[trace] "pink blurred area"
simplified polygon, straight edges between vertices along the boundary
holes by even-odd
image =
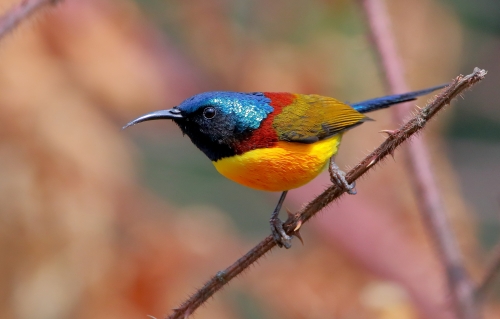
[[[0,210],[0,318],[128,318],[163,317],[215,273],[229,265],[259,240],[240,237],[227,213],[211,205],[179,207],[143,186],[138,169],[141,156],[129,133],[119,130],[124,123],[145,112],[167,108],[202,90],[283,91],[335,95],[344,100],[360,100],[383,94],[372,49],[363,32],[345,32],[336,23],[350,25],[349,19],[363,19],[350,1],[315,1],[307,16],[302,16],[306,3],[294,8],[281,1],[268,5],[261,1],[238,8],[227,1],[173,1],[154,16],[170,21],[171,34],[157,26],[138,3],[124,0],[88,1],[67,0],[52,8],[46,8],[1,41],[0,56]],[[292,250],[272,253],[236,280],[225,292],[214,297],[196,313],[195,318],[253,318],[251,307],[267,318],[451,318],[445,278],[433,246],[419,216],[402,161],[397,154],[358,182],[358,196],[345,196],[304,227],[305,246],[296,241]],[[410,83],[415,89],[445,82],[458,73],[462,28],[451,11],[437,0],[388,2]],[[435,160],[445,203],[469,268],[477,278],[481,268],[476,257],[480,254],[470,210],[462,198],[449,162],[437,153]],[[384,138],[377,131],[395,127],[387,112],[373,115],[377,121],[346,134],[338,159],[342,167],[352,165]],[[329,182],[324,175],[305,187],[291,192],[288,201],[298,208],[324,189]],[[439,120],[425,134],[435,150],[441,146]],[[335,23],[304,36],[304,28],[317,22],[315,16]],[[150,132],[167,140],[174,125],[167,125]],[[499,312],[492,302],[485,313],[492,318]],[[243,294],[251,306],[242,306],[235,296]],[[8,8],[14,1],[2,1],[1,7]],[[445,38],[448,51],[439,49]],[[230,14],[240,14],[239,21]]]

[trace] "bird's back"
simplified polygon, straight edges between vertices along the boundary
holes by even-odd
[[[333,136],[356,126],[369,119],[354,109],[350,106],[333,98],[317,95],[311,95],[293,94],[293,98],[287,106],[282,107],[274,117],[273,122],[273,127],[276,131],[279,140],[282,141],[302,143],[313,143],[326,138]],[[282,93],[265,93],[266,97]]]

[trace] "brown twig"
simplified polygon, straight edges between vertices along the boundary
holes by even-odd
[[[2,38],[9,32],[19,25],[22,21],[30,16],[34,13],[39,9],[47,5],[54,5],[62,0],[23,0],[18,4],[13,7],[3,14],[0,18],[0,39]]]
[[[396,148],[414,134],[422,129],[431,118],[454,98],[465,90],[484,78],[487,72],[476,68],[472,74],[458,77],[440,94],[424,108],[420,110],[414,117],[403,125],[400,129],[390,133],[387,139],[375,150],[345,175],[347,182],[352,183],[383,159],[389,154],[393,154]],[[218,273],[200,289],[173,312],[167,319],[174,319],[185,318],[191,314],[209,298],[231,280],[269,251],[276,245],[272,236],[267,236],[265,239],[225,270]],[[346,191],[333,184],[295,215],[289,217],[283,227],[288,235],[294,235],[305,222]]]
[[[478,317],[478,311],[475,301],[475,287],[468,273],[465,268],[458,244],[448,222],[444,207],[441,200],[439,190],[433,174],[427,148],[422,138],[417,138],[405,148],[408,170],[420,210],[439,250],[441,259],[446,271],[449,289],[453,299],[457,317],[465,319],[474,319]],[[403,71],[404,69],[399,57],[390,27],[390,20],[382,0],[362,0],[362,6],[365,12],[370,27],[369,31],[384,70],[387,83],[392,94],[409,90],[405,80]],[[393,109],[395,121],[401,123],[412,105],[407,102],[405,106]]]

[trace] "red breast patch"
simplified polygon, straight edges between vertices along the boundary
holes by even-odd
[[[291,104],[295,100],[295,95],[290,93],[276,93],[264,92],[264,95],[271,100],[270,104],[274,109],[266,118],[262,120],[260,127],[255,130],[246,138],[238,143],[235,147],[237,154],[241,154],[254,149],[273,147],[278,141],[278,136],[272,125],[275,116],[281,113],[283,108]]]

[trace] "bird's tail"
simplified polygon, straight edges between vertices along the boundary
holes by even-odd
[[[445,87],[449,84],[441,85],[417,91],[402,94],[390,95],[386,96],[372,99],[352,104],[351,105],[354,109],[361,113],[365,113],[381,109],[386,108],[392,105],[409,101],[417,99],[417,97],[427,94]]]

